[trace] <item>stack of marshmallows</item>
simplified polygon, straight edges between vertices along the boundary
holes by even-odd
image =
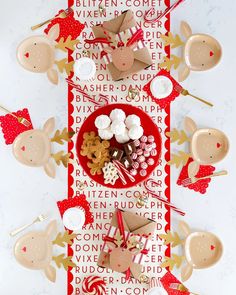
[[[95,121],[95,125],[97,128],[99,137],[104,140],[110,140],[114,135],[117,142],[121,144],[129,142],[131,140],[136,140],[142,137],[144,132],[141,123],[140,119],[137,115],[133,114],[126,117],[126,115],[124,111],[120,109],[114,109],[110,114],[110,116],[105,115],[101,115],[97,117]]]

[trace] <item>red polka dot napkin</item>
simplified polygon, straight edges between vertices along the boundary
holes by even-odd
[[[163,69],[157,73],[155,77],[146,84],[143,89],[152,99],[154,101],[162,108],[166,108],[171,102],[175,100],[175,98],[179,96],[180,94],[180,92],[175,89],[182,89],[182,87],[170,74],[170,73]],[[154,96],[151,90],[151,85],[152,81],[158,76],[164,76],[171,80],[171,81],[173,85],[173,89],[171,93],[171,94],[164,98],[160,99],[159,98]]]
[[[200,180],[195,183],[191,184],[185,187],[191,190],[193,190],[202,194],[205,194],[210,182],[211,182],[211,178],[207,178],[207,179]],[[199,171],[196,176],[197,177],[202,177],[210,175],[214,173],[215,169],[215,167],[208,165],[206,165],[202,166],[201,164]],[[177,183],[179,186],[183,186],[182,183],[182,181],[188,178],[189,178],[188,173],[188,166],[193,160],[191,157],[188,162],[182,169],[178,178]]]
[[[33,129],[33,127],[30,116],[27,109],[23,109],[12,113],[18,117],[21,117],[27,119],[32,124],[28,127],[27,127],[22,124],[18,122],[17,118],[13,117],[12,115],[8,114],[4,116],[0,116],[0,126],[1,126],[5,141],[6,144],[8,145],[12,144],[17,136],[25,131]]]
[[[161,278],[161,282],[165,290],[167,291],[168,295],[190,295],[190,292],[188,291],[184,291],[172,289],[171,286],[173,284],[182,284],[172,273],[168,272]]]
[[[82,24],[77,20],[75,20],[74,16],[74,12],[70,13],[67,18],[56,18],[50,22],[50,23],[44,31],[47,34],[52,26],[56,24],[59,24],[60,28],[60,34],[57,40],[55,41],[59,41],[63,36],[64,40],[67,39],[68,36],[72,36],[72,40],[76,40],[83,30],[85,26],[86,25]],[[60,10],[56,16],[57,16],[64,10]]]
[[[65,211],[70,208],[76,207],[80,207],[85,213],[85,225],[92,223],[93,223],[94,219],[92,214],[90,210],[90,205],[88,201],[86,200],[86,196],[84,195],[80,195],[80,196],[67,199],[65,199],[62,201],[57,202],[57,204],[62,218]]]

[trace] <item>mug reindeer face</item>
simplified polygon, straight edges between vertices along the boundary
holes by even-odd
[[[23,236],[23,237],[18,240],[15,246],[15,256],[18,262],[25,267],[31,269],[37,270],[41,269],[45,269],[50,263],[52,258],[52,243],[47,235],[43,232],[33,232]]]
[[[132,263],[132,259],[133,255],[131,251],[127,249],[121,248],[116,248],[114,249],[113,249],[110,255],[110,263],[112,270],[116,271],[117,272],[124,272],[130,267]]]
[[[110,47],[105,48],[104,51],[112,55],[112,61],[115,67],[119,70],[123,72],[127,71],[133,66],[135,58],[134,57],[134,53],[133,49],[138,45],[136,43],[129,46],[122,46],[115,49],[114,49]]]
[[[110,265],[112,270],[117,272],[121,272],[122,273],[128,270],[128,268],[132,266],[133,262],[133,255],[137,255],[142,250],[137,248],[131,244],[128,243],[128,247],[126,248],[121,247],[118,243],[118,245],[116,245],[113,243],[108,243],[108,247],[110,248]]]
[[[18,135],[13,144],[13,151],[14,155],[19,162],[28,166],[37,167],[44,166],[48,162],[51,155],[51,143],[47,133],[42,130],[30,130]]]
[[[197,232],[189,235],[186,240],[185,245],[185,253],[187,261],[193,268],[198,269],[208,268],[218,262],[222,256],[223,248],[221,241],[216,236],[211,233],[205,232]]]
[[[229,147],[229,143],[227,138],[225,134],[219,130],[213,129],[199,129],[193,134],[191,142],[191,152],[193,156],[194,160],[201,164],[213,164],[217,163],[223,159],[226,155],[228,152]]]
[[[17,52],[17,57],[20,64],[26,69],[32,72],[43,73],[43,72],[47,72],[53,65],[55,58],[55,51],[54,46],[52,43],[52,41],[45,36],[33,36],[24,40],[19,46]]]

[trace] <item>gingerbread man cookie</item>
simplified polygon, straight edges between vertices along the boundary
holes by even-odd
[[[110,145],[109,141],[103,141],[99,138],[101,137],[96,136],[95,132],[87,132],[89,133],[84,133],[83,137],[84,139],[81,149],[81,155],[86,157],[90,160],[87,165],[90,169],[91,174],[93,175],[98,174],[98,175],[102,174],[102,169],[107,161],[108,163],[110,159],[109,150]]]

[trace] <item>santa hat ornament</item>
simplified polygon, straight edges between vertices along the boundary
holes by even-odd
[[[50,138],[50,134],[53,132],[55,125],[55,119],[51,118],[47,120],[42,129],[34,129],[32,124],[27,127],[22,125],[18,120],[20,118],[22,119],[19,114],[23,114],[26,115],[24,119],[31,121],[29,116],[27,110],[23,110],[15,113],[17,117],[13,117],[9,115],[3,116],[0,117],[0,122],[4,136],[6,144],[12,144],[13,154],[18,161],[23,164],[27,166],[34,167],[43,167],[46,174],[50,177],[54,178],[56,173],[55,165],[52,160],[53,159],[57,165],[63,164],[67,168],[70,158],[70,154],[65,154],[62,150],[55,154],[52,151],[52,142],[55,142],[61,145],[65,142],[69,142],[72,135],[72,133],[68,132],[66,127],[61,131],[57,130],[52,138]]]

